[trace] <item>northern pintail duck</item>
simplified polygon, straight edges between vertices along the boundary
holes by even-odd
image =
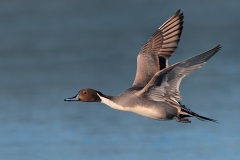
[[[188,59],[182,61],[168,67],[168,59],[177,47],[178,42],[179,42],[183,26],[183,14],[178,11],[167,20],[151,37],[142,48],[137,58],[137,70],[135,79],[132,86],[120,95],[116,96],[109,96],[93,89],[86,89],[80,90],[78,94],[74,97],[65,99],[65,101],[99,102],[103,103],[114,109],[131,112],[147,117],[158,120],[170,120],[174,119],[179,122],[183,122],[187,123],[192,122],[185,117],[195,117],[201,120],[206,120],[216,122],[216,120],[202,116],[193,112],[177,101],[181,99],[179,89],[180,81],[187,75],[201,67],[209,59],[221,49],[220,44],[212,49]]]

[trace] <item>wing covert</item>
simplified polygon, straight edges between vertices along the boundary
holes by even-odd
[[[151,80],[142,90],[137,93],[137,95],[142,96],[151,100],[158,101],[166,101],[170,103],[178,104],[177,100],[180,100],[181,98],[179,90],[179,86],[181,82],[182,79],[187,75],[201,67],[209,59],[219,51],[221,47],[219,45],[214,48],[205,52],[175,64],[163,70],[156,73]]]

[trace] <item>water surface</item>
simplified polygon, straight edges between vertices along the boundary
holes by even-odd
[[[240,22],[236,20],[239,13],[240,2],[236,0],[226,2],[222,0],[212,0],[204,2],[175,1],[171,0],[166,2],[141,0],[122,1],[96,0],[88,1],[67,0],[19,1],[0,1],[0,13],[1,17],[0,28],[0,55],[0,71],[1,75],[0,84],[0,160],[20,160],[33,159],[37,160],[94,159],[167,159],[212,159],[240,159],[240,127],[238,123],[239,103],[239,81],[240,77],[239,48],[239,32]],[[75,95],[80,88],[94,88],[110,95],[115,95],[120,93],[130,86],[135,76],[137,54],[142,46],[155,30],[178,9],[182,9],[185,15],[183,35],[179,47],[171,60],[171,64],[209,49],[218,44],[223,46],[222,50],[209,61],[203,68],[184,79],[180,88],[184,104],[198,113],[219,120],[219,123],[203,122],[193,119],[191,124],[184,124],[173,121],[166,121],[160,122],[129,113],[113,110],[102,104],[94,103],[67,103],[62,99]]]

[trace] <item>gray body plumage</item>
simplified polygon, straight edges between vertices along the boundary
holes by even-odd
[[[158,101],[149,100],[143,97],[138,96],[135,94],[139,91],[137,90],[133,90],[131,87],[130,89],[126,91],[120,95],[119,96],[109,97],[113,102],[123,107],[124,108],[120,108],[120,110],[131,112],[147,117],[158,120],[169,120],[175,118],[178,112],[178,110],[177,108],[172,106],[166,102],[164,101]]]

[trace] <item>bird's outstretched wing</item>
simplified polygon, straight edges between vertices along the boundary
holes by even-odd
[[[156,73],[150,81],[143,89],[136,93],[139,97],[140,96],[156,101],[164,101],[175,104],[179,105],[180,104],[176,101],[181,99],[179,88],[181,81],[184,77],[202,66],[209,59],[216,53],[221,49],[220,45],[219,45],[214,48],[203,53],[197,55],[193,57],[180,62],[173,65],[163,70]]]
[[[181,14],[179,9],[175,14],[171,17],[160,27],[158,29],[151,37],[142,48],[138,55],[137,60],[137,70],[135,79],[133,83],[133,86],[138,87],[144,87],[151,79],[155,73],[167,67],[168,65],[168,59],[177,47],[182,32],[183,26],[183,19],[184,17],[182,12]]]

